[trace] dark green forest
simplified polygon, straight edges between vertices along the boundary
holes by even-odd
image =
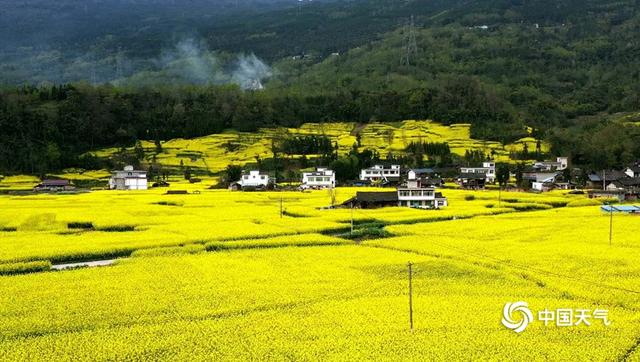
[[[104,15],[92,30],[78,35],[71,23],[56,24],[46,39],[37,39],[38,21],[29,26],[22,44],[0,42],[3,52],[0,61],[0,79],[5,85],[0,91],[0,171],[40,174],[73,166],[91,168],[92,162],[81,155],[97,147],[133,145],[139,139],[155,140],[206,135],[231,128],[247,132],[271,125],[296,126],[306,122],[352,121],[357,122],[390,122],[406,119],[432,119],[444,123],[472,123],[472,137],[509,142],[527,135],[526,127],[534,128],[534,136],[551,142],[553,154],[571,155],[574,165],[595,169],[622,166],[640,158],[640,4],[636,1],[584,1],[562,0],[391,1],[359,0],[346,2],[328,1],[301,4],[282,2],[247,3],[244,11],[225,3],[221,10],[205,12],[208,3],[200,1],[176,18],[176,5],[158,6],[152,25],[134,21],[124,26]],[[130,16],[135,20],[146,15],[141,2],[137,6]],[[14,24],[0,22],[0,32],[16,31]],[[260,90],[246,90],[245,84],[260,84]],[[179,51],[167,51],[179,39]],[[185,34],[197,40],[184,43]],[[258,57],[243,57],[254,52]]]

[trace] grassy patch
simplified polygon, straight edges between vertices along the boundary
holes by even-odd
[[[0,264],[0,275],[15,275],[49,271],[51,267],[51,262],[47,261],[33,261],[29,262],[22,262],[6,264]]]
[[[206,251],[205,246],[198,244],[192,244],[190,245],[174,247],[164,247],[145,249],[137,250],[131,254],[131,257],[149,257],[172,256],[194,254],[200,253]]]
[[[343,238],[351,240],[360,241],[375,239],[387,238],[393,236],[393,235],[382,227],[364,227],[366,228],[361,228],[354,230],[351,234],[351,232],[341,235]]]
[[[210,242],[204,245],[207,251],[220,251],[229,250],[252,249],[280,248],[289,247],[329,246],[349,244],[348,241],[336,238],[316,237],[310,235],[308,236],[300,236],[289,238],[277,238],[262,240],[223,241],[219,242]]]
[[[575,207],[594,206],[598,206],[602,205],[602,200],[596,199],[577,199],[579,200],[574,200],[567,203],[566,207]]]
[[[135,231],[136,226],[132,225],[111,225],[109,226],[105,226],[96,228],[97,231],[108,232],[128,232]]]
[[[54,264],[71,263],[113,259],[123,257],[128,257],[137,249],[131,248],[115,248],[115,249],[91,252],[87,252],[71,253],[64,255],[59,255],[48,258],[50,262]]]

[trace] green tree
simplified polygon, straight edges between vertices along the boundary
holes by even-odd
[[[497,165],[496,170],[496,181],[497,179],[499,185],[503,187],[507,187],[510,176],[510,169],[508,164],[501,163]]]

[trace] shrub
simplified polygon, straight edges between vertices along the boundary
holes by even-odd
[[[542,203],[549,205],[555,208],[568,206],[567,205],[568,203],[568,201],[542,201]]]
[[[111,225],[109,226],[105,226],[97,228],[96,230],[104,232],[126,232],[135,231],[135,226],[131,225]]]
[[[70,222],[67,224],[67,228],[70,229],[93,229],[94,227],[92,222]]]
[[[51,262],[47,261],[32,261],[30,262],[22,262],[6,264],[0,264],[0,275],[14,275],[32,273],[47,271],[51,270]]]
[[[361,228],[356,230],[352,233],[348,233],[343,235],[344,238],[353,240],[376,239],[385,238],[393,235],[383,228],[375,227],[367,227],[365,228]]]
[[[488,208],[493,208],[494,206],[494,204],[486,204],[485,207]]]
[[[540,210],[544,210],[554,208],[551,206],[546,204],[526,203],[522,203],[520,204],[516,204],[508,206],[518,211],[525,211]]]
[[[183,204],[182,202],[170,201],[157,201],[159,202],[154,202],[153,204],[165,206],[183,206]]]
[[[305,218],[310,216],[302,214],[301,213],[297,213],[285,210],[283,212],[283,216],[287,216],[295,218]]]
[[[467,201],[472,201],[476,199],[475,195],[465,195],[464,199]]]

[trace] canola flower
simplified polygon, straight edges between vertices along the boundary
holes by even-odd
[[[16,230],[0,232],[0,270],[28,269],[34,273],[0,276],[0,360],[284,360],[454,360],[467,359],[528,360],[608,360],[635,357],[640,325],[638,294],[640,245],[636,216],[615,215],[613,245],[608,244],[609,216],[601,213],[595,201],[561,192],[534,194],[503,192],[498,203],[498,192],[442,189],[451,206],[431,211],[397,208],[353,211],[355,227],[372,226],[386,230],[381,239],[348,240],[339,236],[350,228],[351,209],[322,209],[331,202],[326,191],[246,193],[204,189],[200,186],[181,184],[172,187],[202,189],[198,195],[163,195],[164,189],[144,192],[98,192],[76,195],[47,195],[1,198],[0,225]],[[613,322],[609,327],[546,328],[540,323],[532,323],[521,336],[500,325],[503,304],[515,300],[526,300],[532,308],[607,308]],[[128,255],[109,267],[41,273],[51,262]],[[415,333],[408,331],[406,262],[414,262]],[[338,188],[338,201],[346,200],[358,190],[354,188]],[[286,212],[281,218],[279,204],[282,197]]]
[[[174,256],[154,256],[134,258],[109,268],[88,269],[0,278],[1,296],[0,359],[5,360],[109,360],[178,359],[201,360],[279,360],[289,358],[297,360],[391,360],[488,358],[518,360],[562,360],[571,359],[608,360],[620,357],[634,341],[639,321],[635,311],[615,306],[609,307],[616,323],[611,326],[580,327],[576,330],[545,327],[533,324],[522,336],[507,330],[498,323],[502,304],[516,294],[534,306],[579,307],[589,301],[577,300],[559,291],[545,289],[530,280],[509,272],[464,261],[361,246],[348,246],[240,250],[232,252]],[[410,257],[415,264],[415,333],[407,331],[406,260]]]

